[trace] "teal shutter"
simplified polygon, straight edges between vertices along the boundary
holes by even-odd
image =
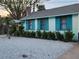
[[[38,18],[37,23],[37,29],[40,30],[40,20]]]
[[[32,20],[32,30],[35,30],[35,20]]]
[[[59,31],[61,26],[61,22],[60,17],[56,17],[55,19],[57,20],[55,21],[56,23],[55,22],[56,30]]]
[[[27,20],[26,22],[26,30],[28,30],[28,29],[29,24]]]
[[[66,27],[67,25],[67,30],[72,30],[72,16],[70,15],[71,16],[67,16],[67,22]]]
[[[49,30],[49,20],[47,18],[45,21],[45,30]]]

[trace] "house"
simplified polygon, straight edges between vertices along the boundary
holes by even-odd
[[[43,30],[48,31],[54,32],[58,31],[62,33],[65,31],[73,31],[71,32],[75,33],[75,34],[74,38],[77,39],[78,39],[79,25],[79,4],[72,4],[74,5],[70,5],[56,8],[45,10],[31,13],[31,14],[21,19],[21,20],[23,24],[25,32],[26,31],[40,31],[38,30],[43,31]]]

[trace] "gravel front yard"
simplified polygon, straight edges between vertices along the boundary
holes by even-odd
[[[12,39],[10,40],[6,38],[0,38],[0,59],[55,59],[59,56],[61,55],[68,50],[73,47],[73,43],[67,43],[58,41],[44,40],[36,39],[28,38],[16,37],[12,37]]]

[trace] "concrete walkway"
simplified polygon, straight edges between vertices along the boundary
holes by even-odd
[[[79,59],[79,44],[75,44],[74,47],[67,52],[63,55],[58,58],[59,59]]]

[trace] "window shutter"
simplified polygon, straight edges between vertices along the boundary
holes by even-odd
[[[37,23],[37,29],[40,30],[40,20],[38,18]]]
[[[32,20],[32,30],[35,30],[35,20]]]
[[[49,30],[49,20],[47,18],[45,21],[45,29],[48,30]]]
[[[67,25],[67,30],[72,30],[72,16],[67,16],[67,24],[66,27]]]
[[[28,30],[28,25],[29,25],[28,21],[26,21],[26,30]]]
[[[60,30],[61,22],[60,17],[56,17],[56,21],[54,22],[56,22],[55,27],[56,25],[56,30],[59,31]]]

